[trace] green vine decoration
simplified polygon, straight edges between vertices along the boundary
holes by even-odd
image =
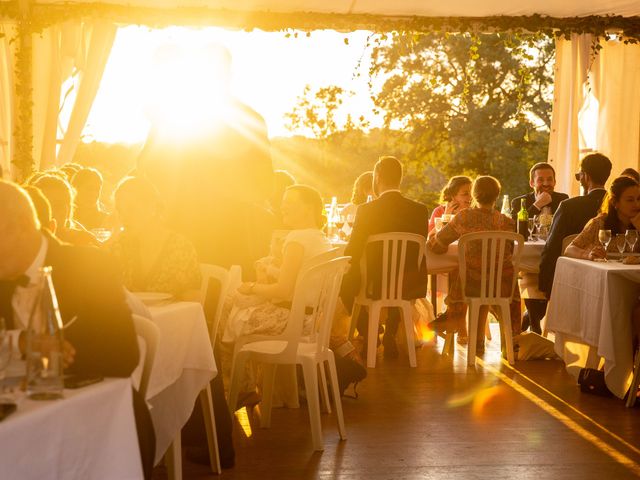
[[[32,53],[28,35],[40,33],[49,26],[69,21],[100,20],[125,25],[138,25],[154,28],[177,26],[201,27],[214,26],[241,30],[286,31],[288,36],[298,37],[298,31],[306,31],[308,36],[312,30],[333,29],[346,32],[361,29],[383,34],[391,32],[416,38],[421,34],[432,33],[455,33],[470,32],[476,40],[479,33],[495,33],[508,32],[514,35],[537,33],[554,38],[570,38],[572,34],[590,34],[594,36],[594,56],[602,47],[599,40],[608,40],[608,34],[614,32],[622,37],[624,44],[640,44],[640,21],[639,17],[598,16],[558,18],[535,15],[527,16],[455,17],[381,16],[365,14],[351,14],[302,12],[288,13],[260,12],[244,12],[221,9],[197,8],[184,8],[166,9],[92,3],[32,4],[29,18],[21,18],[17,1],[0,2],[0,20],[14,19],[19,23],[18,34],[12,41],[18,41],[16,66],[17,123],[14,132],[16,150],[13,161],[23,179],[33,170],[32,103],[31,63]],[[477,44],[473,43],[470,49],[470,58],[473,62],[478,50]],[[526,84],[528,72],[522,71],[521,84]]]

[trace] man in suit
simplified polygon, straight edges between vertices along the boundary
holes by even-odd
[[[553,191],[556,184],[555,171],[550,163],[540,162],[533,165],[529,172],[531,192],[514,198],[511,203],[511,213],[514,220],[521,208],[521,200],[525,199],[525,207],[527,210],[530,218],[540,214],[543,208],[548,207],[553,215],[563,200],[570,198],[567,194]]]
[[[524,201],[530,219],[540,214],[544,208],[548,208],[553,215],[561,202],[569,198],[567,194],[553,191],[556,183],[555,172],[551,164],[544,162],[534,164],[529,173],[531,192],[514,198],[511,203],[511,210],[512,218],[516,218],[521,208],[521,202]],[[546,312],[546,300],[538,298],[525,298],[526,313],[524,313],[522,329],[526,330],[530,324],[532,331],[541,334],[540,322]],[[537,274],[526,274],[522,285],[531,284],[536,285],[538,281]]]
[[[546,299],[550,298],[557,259],[562,253],[562,241],[566,236],[579,233],[590,219],[596,216],[599,210],[606,193],[604,186],[611,172],[612,164],[607,157],[598,153],[588,155],[582,159],[579,172],[575,174],[576,178],[580,183],[586,195],[569,199],[562,202],[554,216],[549,236],[541,256],[539,279],[539,289],[546,294]]]
[[[380,158],[374,167],[373,182],[374,192],[377,198],[373,201],[359,206],[355,220],[350,240],[345,250],[345,255],[352,257],[350,267],[343,280],[341,297],[347,310],[351,311],[354,299],[360,290],[362,280],[360,272],[360,265],[369,236],[389,232],[403,232],[419,234],[427,238],[429,214],[426,206],[406,198],[401,193],[399,188],[402,180],[402,165],[395,157],[386,156]],[[426,258],[418,269],[417,261],[411,261],[408,256],[403,289],[403,298],[408,299],[422,298],[426,295],[428,277],[426,270]],[[366,291],[373,298],[380,297],[381,253],[367,250],[367,279]],[[399,322],[399,312],[395,309],[390,309],[383,341],[385,358],[396,358],[398,353],[395,337]],[[360,335],[366,336],[368,326],[366,312],[357,319],[357,327]],[[417,256],[417,251],[409,253]]]
[[[66,373],[119,377],[129,377],[137,365],[139,356],[136,334],[131,315],[125,301],[124,291],[113,262],[107,255],[92,247],[77,247],[61,243],[56,237],[41,229],[33,204],[26,192],[15,184],[0,180],[0,316],[5,318],[14,340],[14,347],[24,354],[26,345],[24,331],[28,326],[30,313],[38,294],[39,269],[44,266],[52,266],[52,278],[63,322],[70,325],[64,331],[65,343],[63,350]],[[134,406],[145,473],[149,478],[153,465],[155,442],[151,420],[143,400],[134,391]]]

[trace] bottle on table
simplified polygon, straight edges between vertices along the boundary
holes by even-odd
[[[525,199],[521,199],[521,208],[517,215],[517,232],[523,236],[526,242],[528,240],[529,234],[528,223],[529,217],[527,209],[525,207]]]
[[[506,216],[510,218],[512,217],[511,215],[511,211],[509,195],[505,194],[503,197],[502,205],[501,209],[501,213]]]
[[[63,378],[63,326],[51,275],[51,266],[40,268],[41,275],[37,299],[29,319],[29,324],[26,335],[27,387],[27,394],[29,398],[36,400],[48,400],[62,398],[64,385]]]

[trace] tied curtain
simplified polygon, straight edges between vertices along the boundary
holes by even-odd
[[[557,191],[565,192],[573,196],[579,194],[579,186],[572,175],[579,170],[579,161],[586,153],[587,142],[595,150],[609,157],[613,165],[610,180],[617,177],[624,168],[630,167],[638,169],[640,165],[640,45],[624,44],[622,40],[600,40],[601,48],[596,55],[593,50],[593,39],[591,35],[574,35],[568,40],[563,38],[556,41],[556,57],[553,107],[548,159],[555,167],[557,179]],[[585,107],[594,108],[593,115],[581,115]],[[596,124],[594,129],[583,123],[593,119]],[[593,134],[596,138],[585,138]]]
[[[14,52],[9,40],[14,37],[15,31],[13,24],[5,23],[0,23],[0,169],[2,173],[0,178],[10,179],[12,177],[11,172],[11,160],[13,152],[13,130],[14,98],[13,91]]]
[[[42,170],[71,161],[98,89],[110,51],[114,41],[117,28],[114,24],[96,21],[78,23],[70,22],[55,25],[44,30],[42,34],[33,36],[33,155],[36,170]],[[60,115],[63,105],[66,115]]]

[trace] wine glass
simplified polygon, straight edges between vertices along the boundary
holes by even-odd
[[[528,218],[527,229],[528,227],[529,237],[530,237],[532,241],[536,241],[538,239],[534,237],[534,233],[536,229],[536,225],[535,220],[534,218]]]
[[[111,237],[112,233],[110,229],[104,228],[95,228],[91,230],[91,232],[96,238],[100,243],[105,243]]]
[[[619,253],[620,253],[620,261],[622,261],[623,254],[625,250],[626,244],[626,238],[625,234],[616,234],[615,237],[615,244]]]
[[[626,241],[629,246],[629,252],[633,254],[635,246],[638,240],[638,234],[637,230],[626,230],[626,235],[625,233]]]
[[[435,221],[435,226],[436,232],[438,232],[442,229],[443,225],[443,221],[442,217],[437,217],[439,218],[435,218],[434,223]]]
[[[611,230],[609,229],[600,229],[598,235],[598,239],[600,242],[604,247],[605,251],[605,255],[612,237]]]

